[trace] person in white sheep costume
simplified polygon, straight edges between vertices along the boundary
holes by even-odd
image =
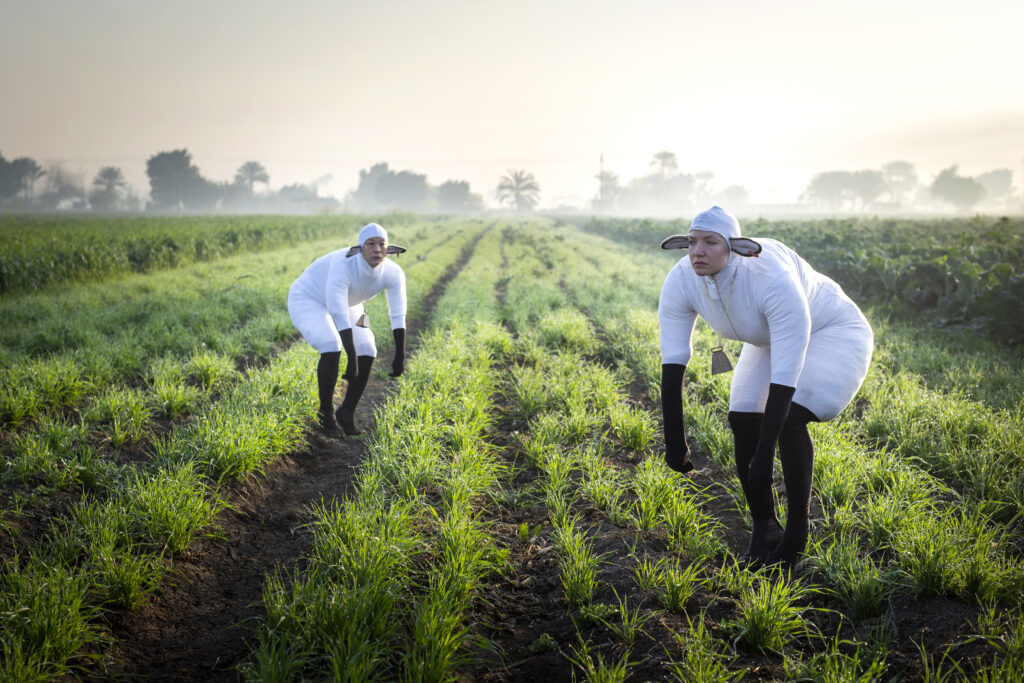
[[[659,302],[660,342],[662,361],[662,395],[667,464],[681,473],[693,469],[685,436],[681,394],[686,366],[692,357],[691,335],[698,315],[721,337],[744,342],[731,384],[728,420],[734,436],[736,470],[753,518],[750,545],[741,559],[749,565],[778,564],[791,568],[806,548],[814,453],[807,423],[834,419],[850,402],[866,377],[873,349],[873,332],[861,311],[834,281],[817,272],[794,251],[776,240],[742,238],[737,218],[716,205],[693,218],[688,235],[674,235],[662,241],[662,249],[688,249],[688,258],[681,259],[665,279]],[[787,499],[787,519],[784,531],[776,516],[772,486],[775,447],[779,448]],[[717,348],[713,358],[714,370],[728,369],[728,362]]]
[[[377,351],[375,340],[362,304],[381,292],[385,291],[395,346],[391,377],[397,377],[404,371],[407,298],[404,272],[387,255],[404,253],[405,248],[389,244],[386,230],[375,222],[361,228],[356,246],[333,251],[315,260],[291,285],[288,296],[288,309],[292,321],[304,339],[321,353],[317,369],[319,403],[318,422],[328,436],[355,435],[361,433],[354,423],[354,412],[368,380]],[[346,352],[347,362],[344,377],[348,382],[345,398],[336,413],[333,408],[333,397],[337,380],[342,349]]]

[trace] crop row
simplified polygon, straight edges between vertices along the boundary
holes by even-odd
[[[895,308],[901,313],[912,312],[920,318],[936,325],[966,324],[987,329],[996,340],[1017,348],[1024,340],[1024,273],[1020,265],[1024,260],[1024,220],[976,218],[968,220],[842,219],[815,221],[749,221],[742,224],[745,235],[775,238],[791,246],[819,270],[836,280],[856,300]],[[619,219],[592,219],[580,223],[588,231],[618,240],[628,240],[653,250],[666,235],[687,231],[687,222]]]
[[[440,679],[540,663],[550,671],[573,670],[587,680],[623,680],[630,675],[731,681],[764,664],[770,676],[841,680],[898,675],[913,667],[894,639],[893,624],[923,596],[985,602],[974,611],[976,632],[989,644],[968,663],[922,655],[917,666],[939,677],[968,672],[998,680],[1024,664],[1024,619],[1013,601],[1024,586],[1024,572],[1006,514],[1019,501],[1007,476],[1020,419],[1003,436],[979,423],[1013,416],[934,384],[924,392],[905,389],[926,379],[893,366],[929,367],[891,341],[856,403],[839,421],[811,427],[817,448],[815,498],[820,504],[805,578],[787,581],[737,568],[730,548],[747,509],[731,466],[731,437],[725,423],[728,379],[707,375],[708,330],[699,324],[684,403],[693,446],[712,459],[708,470],[681,478],[660,462],[656,296],[670,263],[639,251],[550,224],[504,224],[476,241],[475,256],[448,287],[398,389],[380,409],[354,497],[316,510],[314,553],[305,566],[269,577],[264,599],[268,619],[245,673],[252,680],[310,677]],[[101,471],[105,483],[55,525],[42,550],[12,563],[2,576],[4,674],[29,680],[58,676],[81,645],[101,636],[90,619],[100,610],[130,606],[153,589],[175,550],[217,513],[216,482],[252,471],[296,444],[313,411],[310,350],[301,345],[268,355],[265,367],[210,386],[192,419],[173,421],[146,463]],[[425,292],[483,225],[450,226],[422,260],[402,262],[418,292]],[[505,640],[523,606],[504,602],[511,593],[543,604],[530,627],[545,629],[526,645]],[[960,446],[973,445],[992,484],[970,486],[962,473],[971,454]],[[81,425],[112,424],[111,412],[87,395]],[[931,451],[920,427],[942,404],[955,406],[934,424],[943,440]],[[50,442],[86,443],[74,420],[50,431]],[[45,417],[14,435],[39,434],[61,420]],[[941,644],[958,657],[962,641]],[[254,412],[264,426],[244,430]],[[952,466],[926,460],[937,452]],[[902,389],[900,404],[883,402]]]
[[[910,463],[920,462],[940,480],[999,520],[1020,522],[1020,513],[1024,508],[1024,485],[1018,474],[1024,466],[1024,407],[1018,392],[1024,389],[1011,353],[992,358],[991,347],[944,349],[939,341],[922,337],[919,330],[908,330],[906,323],[875,324],[878,350],[868,379],[854,404],[861,410],[846,412],[847,419],[860,415],[853,426],[859,438],[875,449],[886,448]],[[612,341],[622,339],[623,355],[631,359],[656,393],[660,361],[656,358],[657,338],[656,302],[663,276],[672,265],[666,263],[655,278],[643,275],[648,271],[631,266],[613,269],[605,248],[596,248],[588,258],[588,245],[573,245],[580,305],[592,310],[606,304],[593,285],[598,272],[617,285],[608,291],[619,300],[609,334]],[[728,375],[695,383],[694,394],[705,401],[720,396],[719,413],[725,416]],[[990,406],[967,397],[973,380],[984,380],[994,405]],[[735,358],[740,344],[731,342],[726,347]],[[688,381],[698,378],[692,367],[687,374]],[[645,259],[643,252],[636,252],[633,259]],[[636,351],[646,349],[646,361]],[[901,334],[885,334],[895,327]]]
[[[494,545],[475,508],[481,496],[495,485],[500,472],[491,446],[484,437],[492,418],[495,387],[491,369],[494,353],[507,344],[507,336],[492,321],[497,317],[493,289],[497,233],[491,231],[482,238],[471,260],[451,284],[437,306],[432,330],[421,339],[413,362],[398,383],[399,390],[378,413],[374,433],[358,475],[357,492],[348,501],[316,510],[313,554],[304,570],[272,577],[265,590],[266,626],[245,675],[252,680],[286,680],[326,676],[341,680],[447,680],[459,662],[468,635],[463,616],[484,576],[501,566],[503,553]]]
[[[812,564],[821,570],[816,579],[858,619],[876,615],[902,596],[954,595],[968,600],[1010,600],[1020,592],[1024,575],[1013,530],[993,521],[991,514],[1008,521],[1019,508],[1019,442],[1022,423],[1011,415],[988,410],[956,395],[898,390],[908,382],[906,373],[887,375],[876,365],[859,400],[867,404],[863,423],[849,411],[840,423],[812,427],[818,451],[815,492],[825,510],[817,545],[809,550]],[[687,375],[689,401],[684,405],[692,435],[726,472],[731,472],[731,436],[723,419],[727,409],[727,380],[708,376],[706,354],[713,340],[704,328],[695,341],[697,352]],[[619,321],[629,319],[630,300],[640,303],[656,298],[660,283],[630,277],[635,267],[613,268],[607,252],[594,247],[605,280],[620,281],[603,298],[594,278],[598,273],[578,272],[576,296],[595,312],[605,307],[614,340]],[[941,478],[963,484],[967,481],[935,461],[967,462],[969,456],[980,467],[970,475],[986,475],[989,488],[964,486],[965,501],[951,497]],[[646,325],[634,325],[634,335],[645,336],[650,354],[645,373],[653,390],[657,363],[656,320]],[[879,424],[891,425],[886,441],[892,451],[876,450]],[[635,358],[635,342],[627,341],[620,355]],[[743,499],[734,475],[729,474],[733,497]],[[926,444],[937,447],[928,452],[924,439],[907,437],[927,431],[931,438]],[[574,256],[587,257],[587,249],[574,245]],[[938,480],[914,466],[922,461]],[[619,298],[619,306],[606,307],[607,299]]]
[[[73,407],[109,385],[164,385],[171,393],[184,377],[200,385],[208,384],[207,366],[226,366],[242,362],[251,363],[267,356],[295,335],[284,304],[290,283],[313,258],[338,246],[335,238],[301,246],[147,275],[128,276],[118,281],[80,286],[65,294],[29,294],[0,302],[0,313],[8,323],[0,333],[0,426],[11,427],[45,412]],[[418,247],[401,262],[435,279],[458,256],[460,242],[451,243],[452,229],[409,226]],[[384,301],[372,301],[369,309],[372,317],[386,321],[387,316],[374,316]],[[420,302],[414,289],[409,312],[415,316]],[[379,334],[383,349],[390,344],[390,334]],[[163,399],[157,398],[155,409],[166,410]],[[172,404],[183,399],[171,396]]]
[[[119,384],[87,401],[81,414],[52,413],[13,434],[5,445],[4,531],[14,534],[20,527],[20,515],[58,512],[32,537],[11,539],[14,554],[1,576],[3,680],[49,680],[67,671],[84,646],[104,639],[95,616],[108,609],[130,609],[156,588],[176,553],[187,546],[196,532],[208,525],[225,503],[218,496],[219,483],[260,471],[269,461],[298,447],[315,411],[313,372],[316,352],[301,343],[281,351],[277,348],[243,375],[230,357],[210,374],[199,369],[199,359],[209,357],[204,351],[186,358],[182,367],[164,357],[157,366],[171,369],[141,389]],[[454,226],[441,235],[424,235],[423,250],[438,249],[433,258],[406,264],[413,316],[422,313],[425,294],[459,255],[460,248],[480,227]],[[150,412],[162,395],[161,376],[168,391],[192,389],[184,375],[213,378],[192,401],[191,409],[154,432]],[[54,506],[47,500],[55,488],[84,491],[79,502]],[[280,289],[280,274],[275,269],[249,283],[253,288]],[[119,440],[119,415],[132,424],[124,443]],[[27,497],[11,485],[16,482],[39,485]],[[150,277],[174,279],[174,274],[161,273]],[[272,306],[283,307],[282,291]],[[207,268],[231,268],[228,261]],[[308,256],[297,262],[299,269],[310,260]]]
[[[660,281],[634,265],[643,254],[618,255],[609,243],[580,247],[580,233],[543,226],[505,225],[501,233],[501,315],[512,336],[494,327],[495,237],[487,239],[436,315],[434,335],[417,357],[429,375],[412,377],[380,415],[356,500],[323,512],[316,555],[307,571],[273,579],[266,597],[268,626],[247,672],[252,680],[304,677],[438,679],[535,666],[548,673],[571,670],[589,680],[624,680],[632,674],[693,680],[734,680],[788,648],[778,675],[829,680],[873,679],[918,667],[945,676],[968,671],[999,678],[1020,665],[1024,648],[1021,613],[1005,607],[1021,589],[1022,566],[990,510],[967,505],[931,474],[889,452],[875,450],[853,420],[815,427],[818,516],[805,579],[790,582],[737,568],[722,533],[745,509],[731,466],[731,438],[725,425],[727,379],[707,377],[707,362],[695,358],[688,379],[686,411],[694,444],[713,458],[715,479],[704,489],[660,463],[655,417],[626,394],[657,398],[656,296]],[[963,665],[953,660],[899,651],[887,625],[922,597],[943,595],[987,602],[976,623],[997,655]],[[527,644],[503,641],[522,606],[498,603],[510,593],[546,605],[530,625],[538,637]],[[555,563],[558,598],[540,570]],[[697,353],[707,351],[712,336],[701,328],[696,338]],[[860,627],[883,618],[881,631]],[[944,643],[951,657],[963,642]],[[735,502],[723,518],[722,497]]]
[[[337,216],[306,217],[272,216],[171,217],[57,216],[40,217],[5,214],[0,216],[0,295],[52,288],[57,285],[103,279],[115,275],[133,272],[140,273],[218,259],[240,253],[261,251],[333,237],[343,240],[350,239],[364,222],[375,220],[393,226],[408,224],[414,219],[411,215],[397,213],[382,217]]]
[[[1019,590],[1019,566],[989,548],[1000,546],[981,516],[986,536],[964,555],[927,558],[894,544],[878,557],[844,538],[812,547],[812,581],[787,582],[738,570],[722,540],[723,525],[709,509],[712,497],[666,469],[657,455],[656,420],[642,407],[630,404],[622,388],[636,382],[632,366],[649,367],[655,340],[617,327],[648,286],[631,279],[629,263],[604,254],[570,277],[556,265],[582,253],[564,246],[575,237],[509,225],[501,232],[503,317],[515,337],[510,341],[491,324],[466,327],[464,316],[488,316],[493,266],[465,272],[478,280],[463,303],[439,310],[436,334],[446,335],[443,354],[484,347],[490,350],[484,368],[505,367],[503,421],[492,422],[494,382],[486,383],[487,399],[466,397],[477,385],[478,361],[461,361],[464,390],[445,383],[445,370],[396,400],[402,420],[379,419],[372,460],[365,465],[359,501],[324,513],[324,555],[304,574],[276,580],[268,598],[268,630],[248,672],[252,679],[307,676],[332,670],[334,676],[449,677],[457,671],[499,669],[554,653],[557,667],[572,667],[589,680],[620,680],[668,641],[674,654],[655,656],[661,667],[685,681],[701,675],[728,681],[784,645],[810,638],[811,648],[782,661],[785,675],[879,676],[886,669],[889,643],[883,633],[861,652],[814,635],[835,621],[814,596],[825,593],[849,636],[852,627],[890,602],[960,591],[994,600]],[[540,633],[527,652],[508,649],[497,662],[485,653],[502,645],[473,646],[469,635],[500,640],[502,629],[472,628],[466,610],[475,614],[494,597],[490,585],[531,585],[531,571],[545,562],[556,562],[563,619],[572,623],[571,635]],[[492,523],[467,528],[457,547],[487,548],[484,573],[451,577],[449,520],[455,499]],[[732,454],[722,418],[696,398],[687,407],[696,440],[722,463]],[[933,493],[929,478],[906,464],[883,461],[877,471],[894,472],[895,487]],[[467,497],[451,494],[448,471],[456,463],[478,483]],[[708,386],[692,377],[691,386],[720,409],[725,385]],[[454,398],[467,404],[466,417],[482,429],[467,430],[444,401]],[[1015,627],[993,611],[1000,637],[1020,639]],[[958,530],[942,523],[921,529],[917,539]],[[860,576],[856,570],[885,562],[895,572]],[[958,504],[939,500],[928,514],[944,518]],[[993,662],[991,671],[1008,671],[1020,653]],[[952,559],[946,578],[930,584],[938,566]],[[399,566],[381,564],[378,547],[386,547]],[[747,646],[739,658],[727,643],[735,639]],[[462,452],[469,441],[485,465]],[[828,488],[839,480],[834,470],[822,474]],[[339,547],[354,548],[353,557],[338,561]],[[494,439],[513,444],[504,452],[493,452]],[[819,532],[831,541],[835,532],[826,520]],[[851,458],[872,457],[856,443]],[[575,301],[595,302],[583,316]],[[481,259],[494,247],[493,240],[481,244]],[[739,487],[729,481],[725,487],[739,501]],[[613,651],[594,643],[612,636]],[[527,553],[520,565],[500,560]],[[976,577],[993,567],[998,571],[979,583]],[[494,537],[473,535],[481,528],[494,529]],[[530,510],[540,503],[544,511],[540,521]],[[715,609],[732,615],[716,624]],[[846,561],[855,569],[828,572]],[[824,450],[838,449],[823,433]],[[436,620],[442,603],[450,620]],[[851,546],[845,555],[822,551]],[[364,499],[373,500],[371,514],[362,509]],[[436,636],[428,646],[426,622]],[[901,571],[910,579],[887,582]],[[429,367],[432,355],[416,356]]]

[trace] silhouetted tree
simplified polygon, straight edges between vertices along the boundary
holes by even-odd
[[[483,207],[482,196],[472,193],[468,182],[450,180],[441,184],[437,189],[437,195],[438,209],[443,212],[463,213],[480,211]]]
[[[396,173],[390,171],[378,178],[375,187],[375,199],[378,207],[408,210],[418,210],[422,208],[427,198],[428,190],[426,175],[416,174],[409,171],[403,171]]]
[[[980,183],[971,178],[958,175],[958,165],[954,165],[941,171],[936,177],[929,188],[929,192],[936,197],[952,204],[959,210],[968,211],[985,196],[985,189]]]
[[[616,201],[622,191],[618,175],[611,171],[601,171],[593,177],[599,181],[598,195],[592,202],[593,209],[599,212],[613,209]]]
[[[296,202],[307,201],[317,199],[318,195],[315,186],[300,184],[295,184],[285,185],[278,190],[277,194],[280,199],[287,202]]]
[[[17,186],[14,182],[13,175],[10,170],[10,165],[0,152],[0,203],[12,196],[17,192]]]
[[[854,184],[851,173],[847,171],[828,171],[815,174],[812,178],[801,197],[820,204],[824,205],[831,210],[841,210],[846,202],[852,203],[854,194],[853,188]]]
[[[733,184],[726,187],[716,193],[713,198],[714,203],[728,208],[746,204],[749,196],[748,190],[742,185]]]
[[[36,161],[28,157],[20,157],[8,162],[0,153],[0,202],[15,199],[20,192],[24,201],[28,202],[33,199],[35,182],[45,174]]]
[[[666,150],[654,154],[650,166],[656,167],[658,173],[663,176],[671,174],[678,170],[678,164],[676,155],[672,152]]]
[[[97,211],[109,211],[117,208],[119,197],[119,191],[127,186],[121,169],[114,166],[107,166],[100,169],[92,182],[93,189],[89,194],[89,202],[92,208]]]
[[[697,206],[703,206],[707,204],[711,195],[709,188],[710,181],[714,178],[714,173],[710,171],[699,171],[694,176],[693,201]]]
[[[369,170],[363,169],[359,170],[359,182],[356,189],[348,194],[348,198],[352,203],[356,211],[376,211],[376,186],[379,179],[390,172],[387,162],[380,162],[371,166]]]
[[[677,214],[685,212],[693,208],[694,195],[697,181],[695,175],[683,173],[664,175],[659,172],[631,180],[620,194],[619,209],[636,214]]]
[[[885,185],[882,172],[877,170],[867,169],[851,173],[850,176],[852,193],[860,200],[860,209],[866,209],[873,204],[885,189]]]
[[[891,201],[896,204],[904,204],[908,197],[912,195],[918,184],[918,177],[914,165],[906,161],[893,161],[882,165],[882,173],[885,190],[888,194]]]
[[[47,173],[45,172],[34,159],[27,157],[21,157],[15,159],[11,162],[12,172],[19,181],[20,189],[23,194],[24,199],[30,202],[34,199],[35,189],[35,183]]]
[[[185,148],[169,152],[162,152],[150,157],[147,163],[147,173],[150,183],[153,208],[160,210],[208,209],[214,207],[223,194],[222,189],[215,184],[201,176],[198,168],[192,163],[190,154]]]
[[[269,175],[263,165],[256,161],[247,161],[240,166],[236,172],[235,177],[235,182],[241,186],[247,196],[252,194],[254,183],[258,182],[266,184],[269,183]]]
[[[21,189],[23,181],[17,168],[3,157],[2,153],[0,153],[0,202],[5,202],[14,198]]]
[[[67,170],[60,162],[55,162],[48,165],[43,179],[43,188],[38,200],[39,205],[47,208],[62,209],[77,209],[84,208],[86,195],[84,177],[82,173]]]
[[[994,207],[1002,208],[1010,198],[1013,191],[1012,181],[1013,177],[1013,171],[1009,169],[998,169],[987,172],[975,177],[975,180],[985,189],[985,203]]]
[[[540,188],[533,175],[524,170],[513,171],[509,170],[507,175],[501,177],[497,190],[498,202],[509,201],[512,209],[516,212],[531,211],[539,201]]]

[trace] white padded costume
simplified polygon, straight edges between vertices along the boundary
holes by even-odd
[[[865,379],[873,348],[873,333],[863,314],[834,281],[817,272],[793,250],[773,239],[753,238],[764,247],[760,256],[748,258],[731,252],[727,266],[713,276],[696,275],[687,257],[680,260],[667,276],[659,300],[662,363],[687,364],[692,356],[692,332],[698,314],[722,337],[745,342],[734,372],[730,395],[730,411],[764,412],[770,382],[797,388],[792,399],[824,421],[836,417],[852,399]]]
[[[376,267],[370,267],[360,252],[348,257],[349,248],[331,252],[315,260],[290,286],[288,298],[288,309],[292,321],[305,340],[321,353],[342,351],[342,342],[338,331],[351,328],[357,356],[376,356],[375,338],[369,327],[360,327],[355,324],[364,311],[363,303],[384,291],[387,300],[392,329],[404,328],[407,305],[404,271],[388,258]],[[371,223],[360,234],[360,247],[368,236],[387,236],[383,229]],[[366,230],[372,226],[378,230]]]

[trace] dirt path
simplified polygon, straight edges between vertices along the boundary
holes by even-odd
[[[237,681],[237,666],[248,658],[263,616],[262,597],[265,577],[279,567],[287,571],[301,568],[311,549],[310,508],[319,502],[344,499],[352,493],[356,470],[363,460],[365,447],[362,438],[331,439],[311,430],[307,448],[271,463],[263,476],[225,485],[220,492],[231,506],[220,515],[212,535],[197,539],[174,559],[173,567],[161,586],[140,608],[107,614],[107,624],[113,642],[105,652],[102,670],[90,669],[86,680],[143,679],[149,681]],[[456,262],[440,277],[424,300],[423,321],[429,321],[448,284],[468,262],[486,229],[465,246]],[[390,384],[386,376],[372,375],[357,411],[357,423],[372,428],[373,408],[385,399]],[[409,331],[410,356],[414,352],[419,330],[428,327],[424,324]]]

